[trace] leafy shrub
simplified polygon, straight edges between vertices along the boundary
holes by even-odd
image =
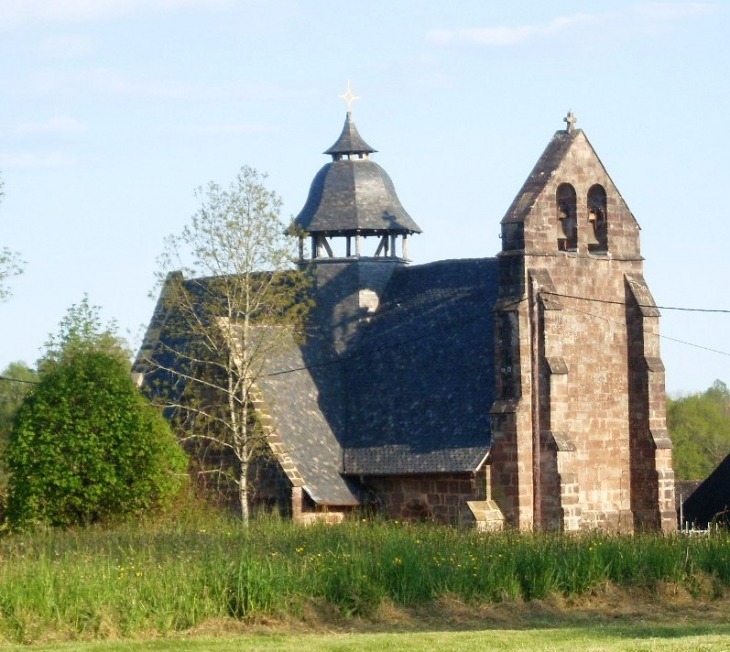
[[[89,348],[66,356],[42,375],[40,383],[22,404],[17,414],[7,450],[7,465],[10,473],[8,508],[8,519],[11,527],[19,527],[34,521],[59,526],[88,523],[136,513],[165,503],[176,493],[185,477],[186,460],[163,417],[148,403],[131,380],[127,366],[119,355]]]

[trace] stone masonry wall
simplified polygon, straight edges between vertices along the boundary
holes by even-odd
[[[447,474],[377,477],[373,476],[365,478],[366,485],[371,487],[381,502],[382,512],[390,518],[402,520],[432,520],[446,524],[458,524],[469,518],[470,511],[466,505],[467,501],[484,500],[486,496],[486,476],[484,470],[473,476],[466,474]]]
[[[626,297],[627,323],[630,342],[630,369],[629,373],[631,412],[632,506],[637,530],[676,530],[676,517],[674,497],[674,476],[672,464],[672,447],[666,428],[666,398],[664,386],[664,367],[659,355],[658,311],[643,278],[637,274],[626,278]]]
[[[669,496],[673,496],[673,478],[664,421],[663,378],[654,317],[627,317],[626,278],[641,277],[642,270],[637,223],[582,132],[558,133],[518,197],[531,198],[529,210],[504,218],[513,231],[515,219],[524,219],[519,240],[513,238],[499,255],[503,292],[496,310],[516,309],[521,332],[518,345],[497,334],[497,386],[499,392],[505,345],[518,353],[514,366],[521,372],[515,398],[502,395],[493,408],[493,492],[507,522],[524,530],[533,527],[566,530],[597,528],[628,532],[636,528],[667,529]],[[516,399],[512,412],[505,409],[507,397]],[[508,483],[500,497],[499,481]]]
[[[631,531],[633,527],[630,498],[631,480],[629,422],[628,346],[624,310],[620,300],[623,293],[623,272],[611,259],[595,259],[569,254],[550,261],[549,268],[561,308],[559,320],[545,320],[543,336],[548,347],[558,340],[559,346],[552,346],[552,360],[558,360],[565,370],[565,374],[549,374],[540,384],[540,432],[564,433],[568,441],[564,453],[563,474],[569,474],[577,489],[581,528],[599,527],[612,530]],[[550,396],[547,392],[557,376],[563,381],[562,396]]]

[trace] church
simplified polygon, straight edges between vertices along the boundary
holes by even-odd
[[[643,276],[639,226],[571,112],[555,133],[501,221],[501,251],[492,257],[410,264],[408,248],[421,229],[401,204],[389,175],[372,158],[376,152],[360,135],[348,110],[342,132],[325,154],[331,158],[313,178],[307,201],[293,223],[299,238],[299,264],[312,272],[314,300],[306,339],[281,352],[257,382],[256,411],[274,461],[271,482],[262,482],[255,500],[278,507],[298,522],[334,521],[363,508],[394,519],[420,519],[492,529],[575,531],[597,528],[616,532],[671,531],[676,528],[672,447],[666,430],[664,372],[659,350],[659,312]],[[165,304],[159,301],[134,369],[142,379],[165,336]]]

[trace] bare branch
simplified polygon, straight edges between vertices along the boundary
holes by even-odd
[[[237,485],[243,519],[248,517],[249,469],[265,448],[267,439],[252,407],[254,390],[268,360],[288,342],[307,312],[297,301],[307,292],[308,277],[290,267],[295,252],[295,240],[286,236],[287,226],[279,217],[280,198],[264,186],[265,176],[246,166],[227,189],[212,182],[197,191],[201,206],[181,232],[166,239],[158,275],[164,302],[158,341],[148,346],[138,365],[144,369],[146,386],[161,404],[173,410],[184,442],[204,441],[229,451],[237,463],[232,477],[223,461],[216,468],[204,468],[205,472],[226,477]]]

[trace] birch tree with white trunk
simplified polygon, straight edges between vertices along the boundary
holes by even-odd
[[[202,463],[197,472],[228,480],[235,485],[242,518],[246,523],[250,515],[250,500],[254,489],[250,472],[253,463],[267,450],[266,441],[252,408],[257,383],[268,359],[300,333],[309,306],[308,275],[294,264],[296,245],[280,215],[281,200],[263,184],[267,176],[250,167],[243,167],[228,189],[212,182],[197,191],[202,203],[180,234],[167,237],[158,273],[167,317],[166,332],[175,334],[157,343],[156,353],[143,362],[152,372],[151,393],[165,404],[184,442],[198,444],[198,452],[210,448],[218,451],[216,464]]]

